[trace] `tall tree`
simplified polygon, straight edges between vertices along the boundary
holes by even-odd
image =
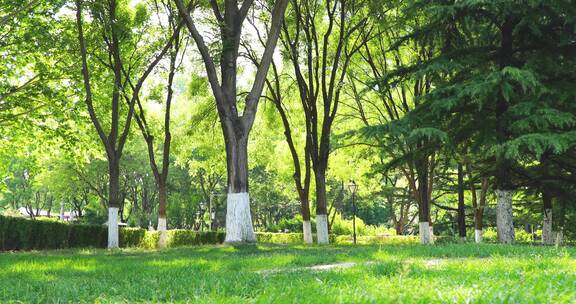
[[[239,106],[237,81],[239,49],[242,33],[242,28],[247,15],[253,4],[254,0],[244,0],[240,5],[238,0],[226,0],[222,3],[215,0],[210,0],[210,4],[220,35],[219,53],[220,79],[216,70],[215,61],[202,35],[198,30],[192,14],[201,2],[193,2],[186,6],[182,0],[175,0],[180,14],[197,46],[204,63],[209,82],[215,98],[226,147],[228,188],[225,242],[231,243],[256,241],[251,218],[248,181],[248,152],[247,148],[249,135],[255,119],[259,100],[263,89],[268,71],[275,49],[288,0],[277,0],[272,11],[270,29],[265,47],[251,88],[245,99],[244,108],[242,112]]]
[[[125,1],[110,0],[105,2],[76,0],[76,19],[82,66],[83,83],[85,90],[85,101],[90,118],[105,149],[108,165],[109,184],[108,189],[108,248],[115,248],[119,247],[118,238],[118,215],[119,209],[123,203],[120,188],[120,162],[123,150],[128,136],[136,102],[143,84],[159,61],[170,48],[172,43],[172,38],[158,51],[159,47],[149,41],[144,41],[141,31],[145,31],[148,26],[145,10],[141,5],[134,14],[130,13]],[[90,15],[93,20],[89,37],[90,46],[97,49],[89,53],[87,49],[87,40],[84,33],[83,8],[87,3],[90,8]],[[95,98],[98,102],[102,99],[108,99],[110,108],[110,120],[100,118],[94,105]],[[91,78],[94,74],[100,77],[97,87],[93,84]],[[121,104],[124,98],[128,99],[127,106],[122,112]],[[104,131],[104,122],[109,123],[109,132]],[[108,94],[101,92],[102,86],[110,90]],[[95,70],[94,64],[100,64],[100,70]],[[148,42],[147,47],[142,47],[138,44]],[[90,64],[88,58],[98,61]],[[109,82],[107,88],[100,82]],[[130,87],[127,83],[134,83],[130,93]],[[121,114],[125,116],[124,122],[120,118]],[[102,96],[95,96],[94,93],[100,93]],[[96,42],[97,37],[103,40]],[[144,63],[149,63],[143,69]],[[140,72],[140,76],[135,75]]]
[[[431,122],[433,126],[461,136],[452,138],[456,141],[474,139],[474,153],[484,155],[483,159],[491,165],[497,202],[497,227],[500,243],[510,243],[514,241],[514,231],[512,201],[514,191],[518,186],[518,175],[527,157],[537,160],[544,151],[551,149],[558,155],[575,145],[572,136],[575,116],[565,110],[574,98],[574,90],[566,90],[565,83],[574,77],[565,74],[565,70],[574,67],[574,46],[574,19],[565,11],[574,12],[572,1],[488,2],[482,1],[455,2],[433,1],[416,1],[408,8],[428,13],[425,22],[412,30],[405,38],[420,41],[437,40],[444,48],[428,60],[410,68],[410,73],[419,74],[426,71],[434,71],[442,76],[442,81],[438,82],[414,115]],[[553,60],[562,64],[550,64]]]
[[[332,129],[337,114],[342,90],[347,72],[352,58],[369,39],[371,34],[366,17],[363,17],[365,7],[363,1],[355,2],[344,0],[306,0],[293,2],[292,24],[286,22],[283,27],[282,41],[292,63],[301,101],[303,114],[305,116],[307,144],[306,149],[311,161],[315,178],[316,196],[316,219],[317,243],[322,244],[328,243],[328,230],[326,181],[331,144]]]
[[[301,153],[297,144],[297,135],[299,134],[294,135],[294,126],[295,122],[290,120],[289,115],[289,93],[285,93],[285,90],[292,85],[291,75],[282,71],[277,62],[273,59],[271,65],[272,69],[272,73],[266,80],[267,95],[265,97],[273,103],[280,117],[284,133],[285,141],[288,146],[294,169],[293,178],[301,207],[301,213],[303,221],[303,238],[305,243],[309,244],[313,243],[311,220],[310,201],[311,173],[311,157],[310,152],[311,136],[308,136],[309,130],[305,135],[305,143]],[[247,58],[257,66],[259,65],[257,53],[249,40],[242,44],[246,50]],[[265,43],[263,36],[258,28],[261,22],[265,24],[265,20],[259,19],[255,16],[252,18],[248,17],[257,35],[260,44],[264,47]],[[285,41],[281,36],[281,40],[284,46],[286,46]],[[292,5],[297,5],[294,1]]]
[[[409,29],[415,27],[421,17],[411,18],[406,17],[390,18],[387,12],[394,12],[402,8],[383,2],[373,1],[371,13],[376,15],[378,35],[373,38],[360,51],[362,60],[355,63],[350,76],[354,102],[354,108],[363,126],[362,130],[363,140],[369,139],[368,145],[375,147],[382,160],[379,169],[385,177],[394,170],[399,172],[408,185],[409,192],[418,208],[419,233],[421,242],[425,244],[433,242],[433,227],[430,214],[437,161],[436,150],[440,147],[436,144],[442,141],[443,134],[425,128],[429,122],[421,119],[413,119],[408,115],[420,105],[422,96],[429,92],[433,78],[431,74],[427,72],[416,74],[409,73],[411,65],[428,60],[435,50],[433,41],[405,41],[401,39]],[[408,204],[404,213],[406,224],[410,205]],[[420,128],[419,132],[413,131]]]
[[[167,32],[174,41],[169,50],[169,57],[164,114],[163,129],[162,160],[161,165],[158,164],[155,154],[154,135],[148,123],[145,113],[144,107],[140,98],[136,96],[137,110],[136,121],[146,143],[151,169],[158,188],[158,224],[157,228],[160,233],[158,244],[162,249],[166,246],[167,230],[166,212],[168,197],[168,178],[170,158],[171,134],[170,130],[171,110],[173,95],[173,85],[176,72],[182,60],[180,52],[182,43],[180,33],[181,27],[177,13],[170,2],[160,1],[155,1],[156,12],[160,20],[162,15],[167,15],[167,24],[162,26],[162,31]]]

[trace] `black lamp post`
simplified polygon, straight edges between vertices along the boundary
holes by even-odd
[[[356,225],[355,221],[356,215],[355,194],[357,189],[357,184],[352,180],[348,186],[350,191],[352,193],[352,197],[353,217],[353,244],[356,245]]]

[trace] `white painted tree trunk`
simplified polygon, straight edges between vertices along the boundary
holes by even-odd
[[[434,244],[434,229],[432,224],[431,226],[428,222],[429,225],[430,235],[429,234],[430,240],[430,244]]]
[[[552,209],[545,209],[544,212],[543,222],[542,235],[542,243],[546,245],[549,245],[554,244],[554,237],[552,223]]]
[[[313,242],[311,224],[309,220],[307,221],[303,221],[303,231],[304,243],[307,244],[312,244]]]
[[[500,242],[505,244],[509,244],[513,242],[515,238],[513,222],[512,201],[513,191],[507,190],[497,190],[495,191],[497,198],[497,227],[498,237]]]
[[[111,249],[118,248],[119,246],[119,235],[118,218],[118,214],[119,208],[113,207],[109,207],[108,210],[108,248]]]
[[[253,229],[250,208],[250,202],[249,195],[246,191],[241,193],[228,193],[227,196],[226,232],[225,243],[256,243],[256,237]]]
[[[329,242],[328,229],[328,224],[327,215],[323,214],[321,215],[316,215],[317,236],[317,243],[320,244],[328,244]]]
[[[60,209],[60,220],[63,221],[65,220],[64,215],[64,202],[61,202]]]
[[[475,229],[475,242],[478,243],[482,243],[483,241],[483,230],[481,229]]]
[[[164,248],[166,247],[167,233],[167,222],[165,217],[159,217],[158,220],[158,224],[157,229],[159,232],[158,248]]]
[[[561,229],[561,230],[557,232],[556,240],[556,244],[554,245],[558,246],[562,245],[563,241],[563,229]]]
[[[432,244],[431,230],[429,224],[429,222],[419,222],[419,232],[420,240],[421,244]]]

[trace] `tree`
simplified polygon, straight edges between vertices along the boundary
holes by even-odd
[[[408,34],[411,28],[416,27],[421,16],[416,12],[412,14],[402,14],[392,21],[388,18],[389,12],[402,11],[406,4],[396,6],[389,3],[373,1],[371,7],[372,19],[376,20],[375,27],[378,34],[360,50],[361,61],[355,63],[350,76],[355,111],[363,126],[359,131],[361,143],[373,147],[380,159],[381,165],[376,167],[385,181],[384,185],[388,184],[388,176],[395,175],[397,171],[404,179],[412,199],[417,204],[420,240],[424,244],[433,243],[433,225],[430,212],[433,200],[434,184],[439,155],[438,151],[445,143],[446,137],[443,132],[435,132],[426,119],[422,119],[410,114],[421,105],[422,96],[428,93],[435,79],[433,74],[427,71],[420,73],[410,73],[412,65],[416,65],[429,59],[436,49],[435,43],[429,40],[419,41],[407,41],[402,38]],[[400,205],[398,224],[408,223],[410,203]]]
[[[215,61],[210,52],[191,15],[199,3],[193,3],[187,8],[182,0],[175,0],[180,14],[197,46],[205,66],[209,82],[215,98],[226,147],[228,188],[226,224],[226,242],[231,243],[256,241],[253,230],[250,210],[248,180],[248,152],[247,148],[249,135],[256,115],[258,104],[276,45],[288,0],[276,0],[272,13],[270,29],[265,47],[251,88],[245,99],[244,111],[240,114],[237,82],[239,49],[242,31],[242,26],[254,0],[244,0],[239,8],[238,0],[224,0],[223,10],[217,0],[209,0],[220,35],[219,55],[220,71],[220,81],[215,66]]]
[[[267,94],[265,97],[273,103],[280,117],[284,132],[285,141],[288,146],[294,169],[293,178],[301,207],[303,239],[306,244],[313,244],[311,221],[310,202],[311,170],[311,158],[310,151],[311,137],[305,134],[305,145],[302,152],[304,154],[302,158],[298,151],[297,140],[293,134],[293,126],[295,122],[291,122],[289,118],[287,101],[289,93],[284,94],[283,90],[287,88],[285,82],[290,79],[290,75],[281,72],[275,60],[272,60],[272,75],[266,78],[266,84]],[[242,45],[246,50],[247,58],[257,66],[259,65],[257,54],[250,41],[246,41]],[[265,20],[253,18],[248,18],[253,27],[261,46],[265,46],[265,42],[258,28],[259,23],[266,25]],[[294,1],[292,5],[298,5]],[[285,40],[281,38],[284,45]]]
[[[144,9],[141,5],[134,15],[127,11],[126,2],[113,0],[102,3],[98,1],[94,2],[87,2],[90,6],[90,12],[92,19],[98,21],[92,23],[92,30],[89,42],[101,48],[89,54],[84,32],[83,15],[84,0],[76,0],[76,18],[82,65],[83,82],[85,90],[85,101],[90,118],[105,149],[108,163],[109,184],[108,195],[108,248],[118,248],[118,210],[123,203],[120,191],[120,162],[123,150],[129,133],[135,105],[144,82],[163,56],[171,47],[173,39],[169,40],[162,49],[154,54],[158,47],[148,41],[141,40],[143,35],[135,34],[132,28],[139,28],[141,32],[148,26]],[[109,99],[110,105],[110,125],[108,134],[104,129],[103,122],[108,122],[101,119],[95,109],[93,92],[104,95],[96,98]],[[88,60],[89,56],[97,61],[106,71],[98,70],[96,75],[101,78],[97,86],[93,86],[91,78],[94,74],[94,63],[90,66]],[[110,90],[108,95],[94,90],[102,89],[100,81],[110,81],[109,86],[104,88]],[[127,100],[127,109],[121,113],[121,104],[123,98]],[[143,42],[148,42],[148,47],[142,48],[137,45]],[[101,37],[104,43],[93,41],[96,37]],[[125,121],[121,123],[120,114],[125,114]],[[142,67],[144,62],[150,62],[147,66]],[[141,73],[137,78],[136,73]],[[133,84],[128,87],[127,83]]]
[[[432,122],[431,126],[459,136],[454,138],[457,145],[460,139],[474,139],[474,154],[481,154],[484,150],[484,161],[492,163],[491,170],[494,177],[494,187],[497,200],[497,223],[499,239],[502,243],[514,242],[514,228],[512,210],[512,199],[526,157],[537,158],[549,148],[559,155],[572,147],[574,116],[567,109],[573,96],[573,90],[558,89],[563,83],[574,76],[556,77],[574,65],[573,56],[566,56],[567,52],[574,51],[574,45],[566,42],[574,37],[573,18],[567,17],[565,10],[575,10],[569,1],[497,2],[472,1],[447,3],[414,1],[408,8],[428,13],[425,22],[411,31],[404,39],[420,41],[436,41],[443,47],[440,51],[417,66],[408,68],[409,72],[416,75],[426,72],[433,72],[442,77],[413,114],[421,120]],[[562,64],[549,64],[555,60]]]
[[[171,107],[173,96],[173,84],[176,71],[182,61],[179,57],[182,43],[180,35],[181,27],[178,21],[177,14],[174,10],[170,2],[162,2],[163,11],[160,11],[158,0],[155,3],[158,15],[165,13],[168,17],[168,24],[161,29],[167,32],[174,42],[171,45],[169,51],[169,61],[166,92],[163,128],[164,130],[164,139],[162,149],[162,162],[160,167],[156,160],[154,142],[154,136],[149,126],[142,103],[140,98],[136,97],[138,113],[135,117],[138,126],[146,142],[150,165],[158,188],[158,197],[159,201],[158,216],[158,230],[160,234],[158,242],[160,248],[164,248],[166,245],[167,231],[166,212],[168,197],[168,190],[167,183],[170,159],[171,132],[170,131]],[[136,90],[136,88],[131,89]]]
[[[333,124],[337,114],[340,101],[340,97],[348,68],[353,57],[370,37],[370,31],[367,27],[367,19],[363,16],[363,3],[355,3],[344,0],[330,1],[307,0],[293,3],[294,14],[290,16],[292,24],[284,23],[282,42],[292,64],[302,106],[302,112],[305,118],[306,134],[305,159],[309,156],[315,177],[316,197],[316,224],[317,240],[319,244],[328,244],[328,228],[326,186],[329,157],[331,150],[330,146]],[[347,16],[356,16],[351,21],[347,21]],[[325,29],[322,33],[324,20],[326,22]]]

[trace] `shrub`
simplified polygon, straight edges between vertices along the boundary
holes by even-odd
[[[303,243],[303,233],[282,233],[260,232],[256,232],[257,242],[267,243],[282,244],[298,244]]]
[[[257,242],[267,243],[278,244],[303,244],[303,233],[281,233],[261,232],[256,232]],[[336,236],[330,233],[329,238],[330,243],[334,243],[336,239]],[[313,240],[315,243],[317,239],[315,234],[313,234]]]
[[[205,244],[220,244],[224,242],[225,234],[226,233],[218,231],[218,232],[213,231],[201,232],[190,230],[177,229],[175,230],[169,230],[168,233],[166,242],[168,247],[189,246]],[[159,232],[147,232],[150,233],[156,233],[159,237]],[[157,242],[157,236],[156,238],[156,244]]]
[[[141,247],[146,233],[148,232],[144,229],[136,228],[122,228],[119,233],[119,237],[120,247]]]
[[[483,240],[486,242],[497,242],[498,240],[497,232],[495,228],[493,227],[489,227],[484,229],[483,230]]]
[[[387,236],[383,235],[381,236],[357,236],[357,244],[392,244],[396,245],[405,244],[419,244],[419,236]],[[334,244],[353,244],[353,237],[348,235],[341,235],[335,237]]]

